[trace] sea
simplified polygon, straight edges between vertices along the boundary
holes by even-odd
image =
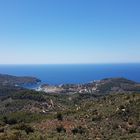
[[[38,85],[30,85],[30,88],[33,88],[40,85],[40,84],[44,84],[46,83],[51,85],[70,84],[81,84],[90,82],[96,80],[100,80],[106,78],[112,78],[121,77],[125,78],[138,82],[140,82],[140,64],[55,64],[47,64],[45,65],[0,65],[0,74],[7,74],[17,76],[32,76],[37,78],[41,80],[41,83]]]

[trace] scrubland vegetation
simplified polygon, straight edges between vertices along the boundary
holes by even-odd
[[[104,79],[98,86],[100,93],[86,93],[88,92],[82,93],[64,94],[38,92],[17,87],[9,85],[0,85],[0,140],[95,140],[140,140],[140,90],[132,90],[136,85],[139,86],[133,82],[125,80],[121,81],[117,79],[117,81],[109,80]],[[111,89],[119,86],[119,92],[116,93]],[[127,89],[125,93],[124,88]],[[124,91],[121,93],[120,91]]]
[[[56,140],[62,139],[71,140],[87,140],[91,140],[95,139],[100,140],[108,139],[116,140],[121,139],[132,140],[139,139],[140,129],[140,94],[136,93],[128,94],[113,94],[95,98],[92,95],[86,94],[82,96],[81,94],[65,95],[52,94],[40,93],[33,91],[22,91],[15,93],[9,95],[2,98],[0,108],[1,113],[0,116],[0,139],[3,140],[47,140],[51,139]]]

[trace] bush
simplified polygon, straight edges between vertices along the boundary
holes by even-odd
[[[20,130],[24,130],[27,134],[35,132],[34,131],[34,130],[31,126],[24,124],[20,124],[16,126],[15,129]]]
[[[35,122],[45,119],[43,118],[46,118],[46,115],[37,113],[33,113],[27,112],[17,111],[19,112],[10,113],[5,116],[0,115],[2,116],[0,116],[0,121],[5,123],[6,124],[11,124],[22,123],[20,122],[24,123],[28,123]]]
[[[57,119],[60,121],[64,120],[63,119],[63,117],[61,113],[58,113],[57,115]]]
[[[4,128],[0,128],[0,133],[3,133],[4,132]]]
[[[5,116],[4,118],[3,116],[3,122],[7,124],[13,125],[17,123],[17,120],[13,118],[9,119]]]
[[[101,121],[101,116],[99,115],[95,115],[94,117],[93,115],[92,121]]]
[[[56,128],[56,130],[58,133],[65,132],[66,132],[66,129],[62,126],[60,126]]]
[[[131,133],[136,133],[136,128],[132,128],[129,130],[129,133],[133,134]]]
[[[76,128],[72,129],[72,132],[74,135],[78,133],[81,134],[85,133],[84,127],[83,129],[80,125],[78,128]]]

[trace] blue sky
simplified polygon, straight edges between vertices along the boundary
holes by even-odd
[[[59,64],[82,63],[139,63],[140,61],[140,0],[0,0],[0,64]]]

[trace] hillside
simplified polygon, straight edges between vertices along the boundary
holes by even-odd
[[[94,140],[139,140],[140,128],[140,95],[138,90],[133,87],[139,86],[139,84],[129,80],[120,78],[114,79],[108,79],[104,79],[95,83],[84,84],[84,88],[85,87],[92,90],[92,86],[98,83],[98,87],[100,90],[100,94],[95,93],[88,90],[85,92],[66,94],[51,93],[39,92],[9,85],[1,85],[0,88],[0,140]],[[62,87],[66,89],[74,87],[74,88],[78,85],[62,85]],[[111,90],[115,87],[118,87],[124,90]],[[134,90],[130,90],[132,85]],[[101,95],[101,91],[103,92]]]
[[[139,138],[140,128],[140,94],[115,94],[96,98],[89,94],[86,94],[83,96],[80,94],[67,95],[47,94],[40,93],[32,91],[23,91],[18,93],[10,95],[9,97],[4,99],[0,101],[0,139],[5,140],[22,140],[44,140],[48,139],[52,140],[59,139],[76,140],[83,139],[81,140],[93,139],[102,140],[107,139],[116,140],[120,139],[135,140]]]
[[[43,91],[47,93],[68,93],[66,94],[75,93],[88,93],[101,95],[105,94],[116,93],[120,93],[124,92],[127,93],[136,92],[140,92],[140,84],[130,80],[123,78],[108,78],[100,80],[99,80],[88,83],[82,84],[64,84],[56,86],[52,85],[51,86],[47,84],[42,85],[40,91]]]
[[[0,85],[14,85],[29,84],[37,84],[35,83],[40,82],[40,80],[34,77],[30,77],[24,76],[26,77],[20,77],[3,74],[0,74]]]

